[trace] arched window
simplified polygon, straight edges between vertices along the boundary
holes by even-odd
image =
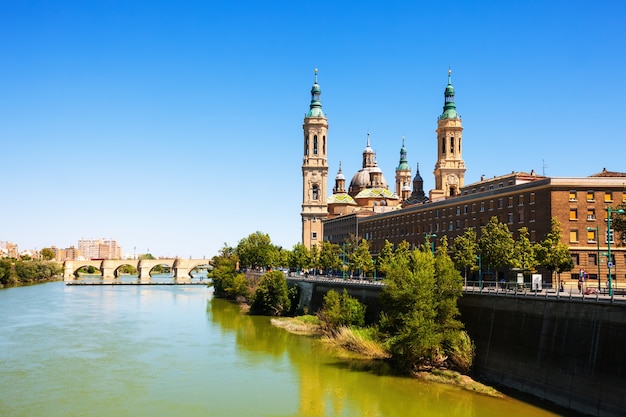
[[[317,135],[314,135],[313,144],[313,154],[316,155],[318,154],[318,140]]]
[[[309,152],[309,139],[307,138],[305,142],[305,148],[304,152],[305,156],[308,156]]]
[[[455,149],[454,142],[454,137],[450,137],[450,152],[453,153],[454,153],[454,147]]]
[[[324,156],[326,153],[326,138],[327,137],[323,136],[323,143],[322,152]]]
[[[314,200],[318,200],[319,198],[319,190],[318,185],[313,185],[312,190],[312,199]]]

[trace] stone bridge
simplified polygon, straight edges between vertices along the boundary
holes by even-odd
[[[146,281],[150,279],[150,273],[155,266],[160,265],[166,265],[170,267],[176,280],[187,280],[191,279],[190,272],[201,266],[205,266],[209,269],[213,269],[208,259],[187,259],[175,258],[173,259],[148,259],[134,260],[129,259],[121,260],[68,260],[63,262],[64,278],[65,281],[71,281],[75,279],[76,273],[80,268],[92,266],[101,273],[104,279],[117,277],[119,268],[125,265],[129,265],[137,269],[139,280]]]

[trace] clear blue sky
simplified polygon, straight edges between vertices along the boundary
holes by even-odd
[[[232,244],[258,230],[269,234],[273,242],[289,249],[301,238],[302,165],[302,121],[309,104],[314,68],[318,68],[323,108],[329,119],[329,191],[341,160],[348,181],[359,168],[368,130],[386,180],[392,184],[404,134],[412,173],[419,162],[427,193],[434,185],[432,173],[436,159],[436,119],[441,114],[448,67],[452,68],[457,108],[463,119],[466,184],[513,171],[534,171],[552,176],[586,176],[603,170],[626,171],[623,105],[626,55],[626,1],[384,1],[334,2],[269,1],[5,1],[0,1],[0,148],[3,192],[0,207],[0,240],[10,240],[23,249],[76,245],[79,238],[115,238],[126,253],[151,251],[156,256],[212,257],[224,243]]]

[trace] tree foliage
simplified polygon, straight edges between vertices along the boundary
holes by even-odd
[[[237,246],[236,251],[239,257],[242,266],[246,266],[255,269],[261,268],[265,269],[272,266],[276,265],[279,258],[279,250],[276,246],[272,244],[271,240],[268,234],[258,231],[251,234],[247,237],[240,240]]]
[[[331,332],[337,331],[340,327],[359,326],[363,326],[365,322],[365,315],[366,307],[355,298],[351,297],[345,288],[341,294],[333,290],[328,291],[324,298],[322,309],[318,313],[318,317],[326,331]]]
[[[373,259],[370,253],[369,249],[369,245],[368,240],[362,239],[356,249],[350,253],[350,255],[348,259],[349,263],[349,268],[352,272],[356,272],[360,275],[369,273],[373,271],[374,266]]]
[[[535,248],[530,241],[529,233],[527,227],[523,227],[519,229],[519,237],[514,243],[514,248],[511,265],[514,267],[529,271],[534,271],[538,265],[538,262],[536,258]]]
[[[285,314],[290,311],[291,303],[286,279],[282,271],[270,271],[263,275],[254,294],[250,312],[256,314],[279,316]]]
[[[482,258],[482,262],[491,266],[497,270],[506,265],[511,266],[514,247],[514,241],[509,230],[507,225],[498,221],[497,217],[493,216],[485,226],[481,230],[481,234],[478,240],[478,245]]]
[[[31,260],[16,260],[2,259],[0,262],[0,286],[13,286],[23,284],[38,283],[52,281],[58,279],[63,273],[61,265],[55,262]]]
[[[535,245],[535,251],[537,255],[538,264],[548,269],[552,273],[557,272],[557,285],[560,277],[560,273],[565,271],[570,270],[574,267],[569,251],[568,245],[562,242],[561,225],[557,218],[552,218],[550,230],[542,241]]]
[[[401,369],[414,370],[435,366],[448,366],[455,369],[468,370],[473,356],[473,348],[458,319],[457,299],[462,295],[462,278],[448,255],[447,239],[442,238],[436,256],[427,248],[409,250],[407,245],[400,245],[386,267],[386,285],[380,298],[386,309],[381,315],[380,330],[386,338],[388,347],[394,359]]]
[[[224,244],[219,254],[212,258],[213,269],[209,274],[211,281],[210,285],[214,288],[214,295],[217,297],[235,299],[240,296],[247,298],[249,295],[249,289],[244,274],[239,272],[237,268],[239,261],[238,256],[233,248]]]
[[[468,268],[472,269],[476,266],[477,254],[477,238],[475,230],[472,228],[467,228],[463,235],[459,235],[454,239],[452,251],[453,253],[453,260],[456,267],[461,270],[464,270],[466,275]]]
[[[55,258],[55,254],[53,249],[49,248],[43,248],[40,252],[41,259],[46,261],[51,260]]]

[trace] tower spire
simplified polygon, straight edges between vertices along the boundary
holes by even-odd
[[[452,72],[450,68],[448,71],[448,83],[445,89],[444,94],[444,103],[443,112],[440,118],[445,119],[458,118],[456,110],[456,106],[454,100],[454,88],[451,81],[451,74]]]
[[[316,68],[314,71],[314,83],[311,89],[311,99],[309,112],[307,113],[306,117],[325,117],[322,110],[322,106],[320,98],[321,94],[321,89],[319,85],[317,79],[318,71]]]

